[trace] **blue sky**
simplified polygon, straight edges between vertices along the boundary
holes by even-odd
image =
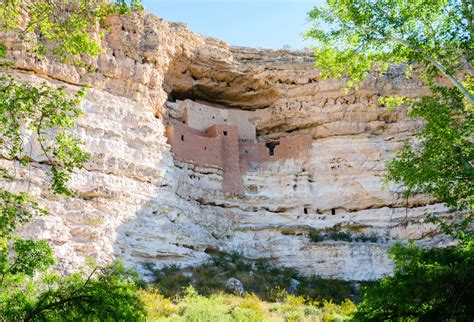
[[[201,34],[221,39],[232,45],[278,49],[288,45],[295,49],[301,49],[311,44],[302,40],[301,33],[308,29],[307,14],[315,5],[321,4],[322,0],[142,0],[145,6],[149,12],[153,12],[165,20],[186,23],[190,29]]]

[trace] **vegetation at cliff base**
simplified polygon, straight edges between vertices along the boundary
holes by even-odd
[[[164,296],[152,289],[141,292],[141,297],[148,311],[148,316],[151,321],[220,321],[239,322],[248,321],[252,322],[281,321],[349,321],[357,308],[351,301],[345,301],[338,305],[330,301],[320,301],[309,300],[301,296],[286,294],[279,300],[275,302],[262,301],[258,296],[248,293],[242,297],[223,293],[219,293],[208,296],[201,295],[192,287],[187,287],[179,297],[169,298]]]
[[[181,294],[188,286],[192,286],[199,294],[207,296],[227,291],[226,283],[229,278],[236,278],[241,282],[245,292],[254,294],[266,301],[279,301],[284,293],[303,297],[317,301],[332,301],[339,304],[346,300],[360,301],[360,288],[373,284],[369,282],[359,282],[325,279],[315,275],[311,276],[305,276],[290,268],[284,268],[273,265],[266,260],[252,260],[246,259],[240,254],[236,252],[228,254],[217,252],[211,255],[208,261],[200,265],[184,268],[173,265],[156,269],[151,263],[144,266],[152,273],[153,280],[151,284],[166,296],[173,297]]]

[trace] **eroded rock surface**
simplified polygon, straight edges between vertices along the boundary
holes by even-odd
[[[51,213],[24,228],[23,233],[51,241],[58,257],[60,269],[69,271],[81,266],[88,256],[104,264],[116,257],[123,258],[128,264],[140,266],[144,262],[190,265],[204,261],[211,250],[240,251],[249,258],[267,258],[278,264],[325,277],[361,280],[377,278],[392,271],[392,265],[386,255],[387,247],[396,240],[413,240],[423,243],[443,242],[431,225],[423,223],[424,213],[445,211],[445,207],[424,196],[405,199],[400,195],[401,187],[383,184],[384,162],[390,159],[418,124],[407,117],[404,109],[389,111],[378,105],[378,96],[402,93],[408,96],[419,96],[424,90],[418,80],[406,79],[396,66],[386,74],[371,78],[356,91],[345,92],[343,81],[321,80],[309,53],[261,50],[228,46],[223,42],[194,34],[183,25],[170,23],[144,13],[131,16],[109,18],[111,30],[104,39],[105,53],[90,62],[98,71],[94,73],[52,60],[38,60],[28,54],[26,46],[12,35],[0,35],[9,47],[9,57],[16,63],[10,72],[28,83],[46,81],[59,85],[67,84],[71,91],[86,83],[92,87],[81,106],[85,113],[76,130],[92,160],[74,175],[71,185],[79,194],[73,198],[60,198],[50,195],[44,180],[47,175],[47,166],[41,163],[41,156],[12,183],[1,183],[12,190],[27,190],[38,197]],[[303,152],[257,162],[240,157],[238,193],[227,193],[225,187],[226,168],[217,164],[201,164],[174,156],[164,126],[184,118],[179,100],[197,101],[232,109],[254,112],[255,142],[264,146],[296,136],[311,137]],[[375,233],[377,238],[369,243],[327,240],[315,243],[308,238],[308,231],[335,228],[355,235]],[[4,159],[0,165],[15,167]]]

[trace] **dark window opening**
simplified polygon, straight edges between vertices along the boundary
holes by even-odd
[[[181,141],[184,141],[184,135],[181,135]]]
[[[207,150],[207,147],[205,145],[204,150]]]
[[[308,214],[308,209],[306,208],[304,208],[304,214]]]
[[[334,215],[336,214],[336,209],[334,208],[332,209],[331,210],[331,214]]]
[[[227,119],[224,119],[224,122],[227,122]]]
[[[245,149],[245,153],[248,153],[247,149],[246,151]]]
[[[270,156],[274,156],[274,151],[276,146],[280,144],[279,140],[274,142],[268,142],[267,141],[266,146],[269,150],[269,154]]]
[[[186,124],[186,121],[182,121],[183,124]]]
[[[224,136],[227,136],[227,131],[223,131]]]

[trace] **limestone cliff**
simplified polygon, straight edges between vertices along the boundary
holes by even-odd
[[[320,79],[319,72],[313,66],[310,53],[262,50],[228,46],[223,42],[192,33],[184,25],[169,23],[151,15],[142,13],[131,16],[109,18],[110,31],[104,38],[105,53],[90,62],[98,70],[93,73],[52,60],[37,60],[28,54],[26,46],[11,35],[0,35],[9,47],[9,58],[15,61],[11,73],[32,84],[46,80],[54,84],[66,84],[73,90],[86,83],[92,87],[82,105],[85,114],[79,121],[77,133],[84,141],[92,159],[85,168],[74,175],[71,185],[79,194],[73,198],[60,198],[50,195],[44,180],[46,166],[40,158],[21,174],[23,179],[7,185],[11,190],[27,189],[46,205],[51,215],[37,220],[23,229],[25,234],[52,241],[61,269],[71,270],[83,264],[85,257],[93,257],[101,264],[120,256],[130,265],[140,266],[144,262],[191,265],[203,261],[212,250],[240,251],[249,258],[269,258],[277,264],[326,277],[360,280],[377,278],[391,271],[392,265],[386,256],[387,247],[396,240],[415,240],[421,243],[443,242],[432,226],[422,222],[426,211],[446,211],[443,206],[424,196],[405,199],[400,196],[400,188],[392,185],[383,186],[384,163],[419,124],[407,117],[404,109],[390,112],[378,105],[378,96],[400,93],[410,96],[420,95],[424,90],[418,80],[405,78],[395,66],[386,74],[372,77],[356,91],[344,92],[342,81]],[[335,227],[357,234],[375,232],[377,242],[351,242],[328,240],[316,243],[310,241],[307,235],[311,229],[322,230]],[[193,134],[190,145],[179,146],[181,134],[170,134],[179,142],[173,146],[167,126]],[[191,105],[205,108],[206,113],[192,113]],[[213,125],[212,116],[220,118]],[[3,160],[2,165],[15,166]]]

